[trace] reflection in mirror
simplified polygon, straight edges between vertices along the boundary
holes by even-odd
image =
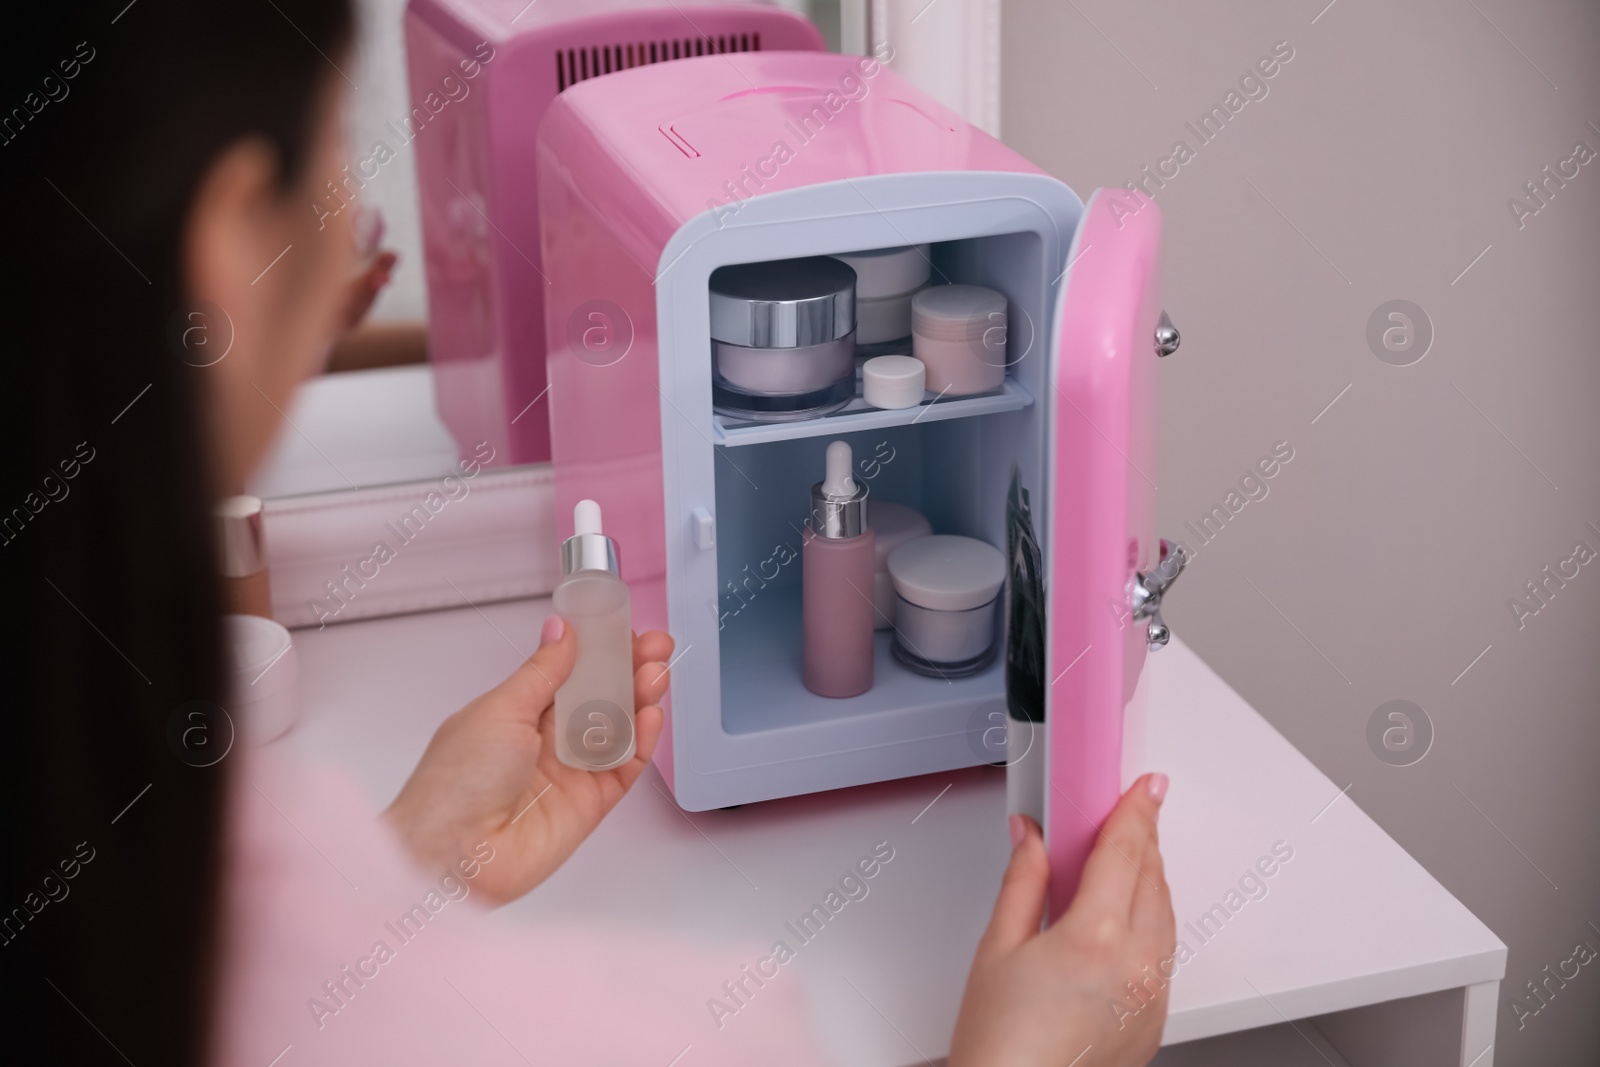
[[[364,171],[359,200],[362,213],[379,219],[380,246],[397,257],[363,322],[333,347],[325,373],[306,383],[286,412],[287,424],[249,491],[266,499],[335,492],[438,479],[472,449],[473,441],[457,445],[437,414],[427,346],[427,303],[414,148],[395,134],[410,109],[403,27],[405,0],[359,0],[361,33],[351,78],[362,90],[350,95],[347,146],[350,161],[375,159],[375,145],[392,146],[369,178]],[[829,51],[841,50],[843,6],[862,15],[862,0],[778,0],[779,5],[806,15],[821,30]]]
[[[287,422],[248,491],[264,499],[333,492],[436,479],[448,473],[457,459],[457,446],[435,412],[431,372],[425,364],[416,364],[330,373],[307,382],[286,412]]]
[[[778,0],[781,6],[797,11],[807,16],[822,32],[828,51],[837,52],[841,50],[842,31],[841,24],[841,0]]]

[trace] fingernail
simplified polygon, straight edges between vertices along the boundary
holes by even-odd
[[[1165,799],[1169,784],[1169,777],[1163,773],[1156,773],[1149,776],[1147,786],[1150,796],[1159,804]]]
[[[551,614],[544,622],[541,633],[541,644],[549,644],[559,641],[564,634],[565,626],[563,619],[559,615]]]
[[[1021,814],[1011,814],[1008,820],[1011,840],[1014,849],[1020,846],[1026,834],[1026,824]]]

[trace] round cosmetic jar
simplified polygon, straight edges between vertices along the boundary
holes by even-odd
[[[232,699],[229,709],[235,721],[234,725],[252,745],[264,744],[286,733],[298,717],[300,701],[297,657],[289,631],[277,622],[254,615],[226,615],[223,620],[230,652],[230,691]]]
[[[851,266],[857,276],[856,296],[857,342],[858,356],[870,357],[883,354],[903,354],[910,351],[912,328],[911,302],[916,291],[927,285],[932,269],[928,244],[844,254],[835,257]]]
[[[897,661],[915,673],[947,679],[977,674],[992,664],[997,651],[997,605],[1006,574],[1003,553],[983,541],[959,536],[935,535],[907,541],[889,553],[887,565],[897,596],[892,652]]]
[[[713,373],[713,407],[718,413],[756,421],[785,421],[813,417],[845,406],[855,395],[855,274],[849,266],[834,258],[824,256],[718,268],[710,278],[710,315]]]
[[[928,519],[921,513],[905,505],[874,500],[867,512],[867,524],[874,531],[875,571],[873,584],[874,630],[889,630],[894,626],[898,597],[888,571],[888,555],[906,541],[931,536],[932,527]]]
[[[926,365],[926,390],[943,396],[965,396],[992,392],[1003,387],[1007,363],[1007,297],[996,290],[966,285],[944,285],[922,289],[913,296],[913,355]]]

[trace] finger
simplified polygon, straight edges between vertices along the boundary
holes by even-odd
[[[641,765],[648,764],[653,756],[664,726],[665,712],[661,706],[654,704],[642,708],[636,715],[637,746],[636,759]]]
[[[1044,913],[1049,877],[1048,861],[1039,826],[1030,817],[1014,814],[1010,818],[1014,843],[1013,853],[1003,879],[990,922],[978,946],[976,957],[979,961],[1005,954],[1038,934]]]
[[[368,268],[355,278],[348,291],[346,308],[344,312],[346,329],[353,328],[363,319],[381,290],[387,285],[397,257],[391,250],[377,255]]]
[[[1122,924],[1130,923],[1135,889],[1146,877],[1139,866],[1148,844],[1155,837],[1157,816],[1166,785],[1166,775],[1144,775],[1126,792],[1108,817],[1087,860],[1077,894],[1068,910],[1068,917],[1077,921],[1097,924],[1110,920]]]
[[[607,792],[606,807],[608,811],[634,783],[649,764],[663,729],[665,712],[659,705],[651,705],[639,709],[635,716],[636,744],[635,756],[613,772],[616,781],[620,787],[615,793]]]
[[[576,640],[573,629],[558,615],[550,614],[542,627],[540,647],[503,683],[513,691],[517,709],[535,722],[551,704],[556,692],[571,674],[576,655]]]
[[[636,670],[647,662],[670,663],[675,646],[672,638],[664,631],[654,630],[641,635],[634,635],[634,666]]]
[[[387,283],[398,258],[394,252],[386,250],[375,255],[359,278],[360,284],[374,292],[380,289]]]
[[[635,673],[634,680],[635,707],[642,707],[660,703],[663,695],[670,685],[670,671],[664,663],[656,662],[647,662],[639,667]]]
[[[1136,939],[1150,946],[1164,958],[1170,956],[1175,943],[1175,921],[1158,840],[1153,835],[1148,843],[1140,865],[1144,877],[1137,883],[1131,915],[1131,926]]]

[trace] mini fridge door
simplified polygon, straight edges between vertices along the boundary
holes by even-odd
[[[1161,311],[1159,281],[1161,215],[1153,201],[1123,189],[1099,189],[1091,196],[1069,252],[1054,311],[1050,401],[1054,410],[1048,454],[1049,513],[1044,524],[1047,591],[1044,828],[1051,869],[1049,917],[1053,922],[1074,897],[1085,860],[1122,790],[1143,770],[1143,713],[1140,680],[1150,634],[1134,599],[1139,579],[1159,564],[1161,549],[1153,534],[1156,463],[1156,330]]]

